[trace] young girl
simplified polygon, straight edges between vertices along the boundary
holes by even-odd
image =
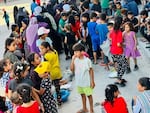
[[[16,90],[15,92],[13,92],[10,99],[13,105],[13,113],[16,113],[17,108],[21,105],[22,105],[22,99],[20,99],[20,97],[18,93],[17,92]]]
[[[57,96],[58,105],[61,105],[61,97],[60,88],[60,84],[59,84],[62,77],[62,75],[60,67],[59,59],[57,51],[51,48],[49,43],[48,42],[44,42],[41,44],[40,51],[41,49],[41,53],[44,57],[45,61],[48,61],[50,65],[51,69],[50,67],[50,77],[54,85],[56,90]]]
[[[9,59],[11,62],[12,63],[18,62],[20,60],[18,58],[14,53],[16,49],[16,45],[15,40],[11,38],[7,38],[5,42],[5,48],[4,57],[5,59]]]
[[[41,100],[44,106],[45,110],[45,112],[43,113],[58,113],[56,102],[51,92],[51,86],[52,84],[49,77],[50,69],[50,67],[49,62],[45,61],[44,62],[40,62],[42,63],[38,65],[35,69],[35,70],[42,79],[40,87],[40,90],[36,91],[41,95]]]
[[[16,89],[19,84],[24,83],[25,83],[31,86],[32,90],[32,95],[33,99],[37,100],[40,106],[41,104],[42,105],[42,104],[39,98],[39,97],[35,91],[34,87],[33,89],[33,84],[31,80],[27,75],[28,75],[29,65],[27,63],[23,62],[24,63],[18,62],[17,61],[14,65],[13,69],[15,77],[15,78],[11,80],[8,86],[8,97],[11,98],[13,92],[17,90],[18,89]],[[42,111],[44,111],[44,110],[43,106],[42,106],[41,107]]]
[[[115,19],[114,28],[109,35],[111,42],[110,52],[111,52],[114,63],[115,61],[117,65],[117,82],[115,82],[115,84],[119,84],[122,87],[126,86],[125,85],[125,81],[126,80],[122,79],[123,74],[125,73],[126,69],[130,68],[129,67],[128,63],[124,55],[123,54],[123,49],[122,45],[123,41],[122,33],[120,29],[120,27],[122,23],[122,18],[120,17],[116,17]]]
[[[31,53],[27,58],[27,60],[30,65],[29,76],[31,79],[34,85],[34,88],[38,90],[40,89],[41,79],[38,75],[34,70],[41,62],[41,60],[40,56],[36,53]]]
[[[134,70],[134,71],[138,70],[137,60],[136,57],[140,56],[140,54],[137,48],[137,40],[135,34],[134,30],[133,32],[132,29],[133,31],[133,27],[132,23],[128,22],[126,22],[124,28],[125,26],[125,32],[124,30],[123,36],[125,47],[125,55],[128,61],[129,66],[130,64],[130,58],[131,56],[134,60],[134,65],[135,63]],[[129,67],[127,71],[130,72],[131,71]]]
[[[137,96],[136,95],[133,99],[133,103],[131,104],[133,104],[132,108],[133,106],[133,113],[149,113],[150,111],[150,100],[149,102],[150,94],[150,78],[148,77],[143,77],[138,80],[137,88],[140,93],[141,91],[141,94]]]
[[[103,105],[105,111],[108,113],[128,113],[127,105],[123,97],[118,97],[118,96],[120,93],[117,86],[113,84],[109,84],[109,86],[108,84],[105,90],[105,95],[106,99],[105,100],[102,104],[102,107]]]
[[[64,27],[64,29],[66,32],[64,43],[67,44],[71,57],[73,56],[73,52],[72,48],[76,41],[75,40],[75,34],[72,32],[71,27],[69,24],[66,24]]]
[[[39,105],[38,102],[32,100],[32,95],[31,97],[32,89],[28,84],[20,84],[17,88],[17,93],[19,94],[19,98],[22,100],[23,104],[17,107],[16,112],[17,113],[30,113],[28,112],[36,113],[40,113]]]

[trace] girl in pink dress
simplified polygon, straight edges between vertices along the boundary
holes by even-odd
[[[123,34],[125,48],[124,49],[125,55],[128,61],[128,62],[130,66],[130,57],[132,57],[134,61],[135,66],[134,67],[134,71],[138,70],[139,68],[137,64],[137,59],[135,59],[139,56],[141,56],[139,50],[137,48],[137,40],[135,34],[134,30],[133,32],[132,29],[133,31],[133,27],[132,23],[128,22],[124,25],[125,30]],[[130,68],[126,71],[131,72],[131,69]]]

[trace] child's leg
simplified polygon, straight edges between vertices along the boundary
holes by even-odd
[[[88,96],[90,107],[90,113],[94,113],[93,104],[93,98],[91,94],[90,96]]]
[[[88,110],[86,106],[86,95],[85,94],[81,94],[82,102],[83,110],[84,112],[88,112]]]
[[[135,66],[134,67],[134,71],[138,70],[139,68],[137,64],[137,60],[138,59],[134,58],[134,62]]]
[[[95,65],[97,62],[97,53],[95,51],[93,53],[94,61]]]
[[[61,105],[61,101],[62,103],[61,98],[60,86],[59,82],[60,84],[60,79],[55,79],[57,80],[53,80],[53,84],[54,84],[57,96],[57,99],[58,105]]]

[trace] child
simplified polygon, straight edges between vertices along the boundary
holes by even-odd
[[[5,42],[5,48],[4,57],[5,59],[9,59],[11,62],[12,63],[18,62],[20,60],[18,58],[14,53],[16,49],[16,45],[15,40],[11,38],[7,38]]]
[[[126,69],[130,68],[129,67],[128,63],[124,55],[123,54],[123,49],[122,45],[123,41],[122,33],[120,29],[120,27],[122,23],[122,18],[120,17],[115,17],[115,20],[114,27],[110,34],[109,35],[111,42],[111,44],[110,51],[112,55],[113,61],[117,63],[117,82],[115,82],[115,84],[119,84],[122,87],[126,86],[125,85],[125,81],[126,80],[122,79],[123,74],[125,73]]]
[[[106,99],[105,100],[102,104],[102,105],[107,113],[128,113],[127,105],[123,97],[117,97],[119,96],[120,92],[117,86],[113,84],[109,84],[109,86],[108,84],[105,90],[105,95]]]
[[[81,96],[83,105],[83,108],[76,113],[79,113],[88,112],[88,110],[86,104],[86,96],[87,96],[89,101],[90,107],[90,113],[94,113],[93,106],[93,99],[92,94],[94,86],[95,88],[94,76],[94,72],[93,72],[91,60],[87,57],[85,57],[83,53],[85,49],[83,45],[80,43],[78,43],[73,46],[74,53],[74,57],[73,55],[70,67],[71,71],[75,73],[76,84],[77,86],[78,91]]]
[[[3,17],[5,20],[8,30],[9,30],[9,16],[5,10],[4,9],[4,13]]]
[[[29,76],[31,79],[34,85],[34,88],[38,90],[40,89],[41,80],[42,80],[34,70],[41,62],[41,60],[40,56],[36,53],[32,53],[28,55],[30,56],[27,57],[27,60],[30,66],[29,75]]]
[[[40,101],[39,97],[35,91],[34,87],[33,89],[33,84],[29,77],[26,75],[28,75],[29,65],[27,63],[23,62],[24,63],[18,62],[17,61],[14,65],[13,69],[15,77],[15,78],[11,80],[8,86],[8,97],[11,98],[13,92],[17,90],[18,89],[16,89],[19,84],[24,83],[25,83],[31,86],[32,90],[32,95],[33,99],[37,100],[39,104],[40,105],[41,105],[41,101]],[[42,105],[41,108],[43,112],[44,110],[43,106]]]
[[[115,16],[121,16],[121,7],[122,9],[121,4],[120,2],[116,2],[116,9]]]
[[[1,97],[0,95],[0,113],[5,113],[7,110],[8,109],[6,105],[5,104],[5,97]]]
[[[91,37],[89,35],[87,23],[89,22],[90,18],[89,19],[89,14],[87,13],[83,13],[81,19],[82,23],[81,24],[81,34],[83,42],[87,42],[86,43],[88,47],[88,51],[87,52],[92,60],[93,57],[93,55],[92,46]]]
[[[56,102],[51,92],[51,85],[52,85],[51,81],[49,77],[50,75],[49,76],[50,72],[50,67],[49,62],[43,61],[45,62],[41,62],[35,69],[35,70],[38,74],[40,78],[42,78],[41,84],[40,86],[40,90],[38,90],[38,92],[41,96],[41,100],[44,106],[45,110],[45,112],[43,113],[58,113]]]
[[[71,26],[68,24],[67,23],[64,27],[65,32],[66,30],[66,34],[65,38],[64,43],[67,44],[71,57],[73,56],[73,52],[72,48],[76,41],[75,40],[75,35],[73,31],[72,33]],[[67,59],[66,58],[66,60],[67,60]]]
[[[125,51],[125,55],[128,61],[129,66],[130,64],[130,58],[131,56],[134,60],[134,65],[135,63],[134,70],[134,71],[138,70],[139,66],[138,68],[137,61],[137,59],[136,59],[139,55],[140,57],[140,54],[137,48],[137,40],[135,34],[134,30],[133,32],[132,29],[133,31],[133,27],[132,23],[128,22],[126,22],[124,28],[125,26],[125,32],[124,30],[123,37],[125,46],[125,50],[123,51]],[[129,67],[127,71],[129,71],[130,73],[131,69]]]
[[[14,92],[13,92],[10,99],[13,104],[13,113],[16,113],[17,108],[21,105],[22,105],[22,99],[18,98],[20,97],[18,93],[16,91]]]
[[[150,95],[150,78],[148,77],[143,77],[138,80],[137,88],[139,92],[141,92],[141,94],[138,94],[140,95],[134,97],[133,100],[132,104],[133,104],[132,108],[133,106],[133,113],[149,113],[150,111],[150,105],[149,107],[150,103],[149,99]]]
[[[50,33],[50,30],[43,27],[40,27],[38,30],[38,34],[39,38],[40,39],[36,40],[36,45],[40,50],[41,43],[44,41],[48,42],[51,46],[52,48],[52,41],[48,36],[47,38],[49,31]]]
[[[134,17],[133,13],[130,11],[127,13],[127,19],[126,17],[125,22],[131,22],[133,24],[134,30],[137,34],[138,31],[138,26],[139,28],[138,19]]]
[[[65,32],[64,27],[66,23],[67,17],[67,13],[61,13],[61,17],[59,21],[58,28],[58,32],[61,38],[61,40],[60,38],[61,42],[60,40],[61,44],[63,44],[65,35]],[[64,50],[67,57],[67,47],[64,43]],[[62,49],[62,45],[60,45],[61,47]],[[69,58],[68,56],[67,58]]]
[[[27,84],[20,84],[17,88],[17,93],[19,94],[19,98],[22,100],[23,104],[17,107],[16,112],[17,113],[30,113],[28,112],[36,113],[40,113],[39,105],[38,102],[32,100],[32,99],[31,95],[32,91],[31,87]]]
[[[11,24],[11,29],[12,31],[10,35],[10,37],[14,38],[14,39],[19,37],[19,28],[17,24],[13,24],[12,26]]]
[[[92,12],[90,19],[91,17],[91,21],[89,23],[88,21],[87,27],[88,25],[88,30],[89,34],[91,37],[93,52],[94,62],[92,63],[97,64],[97,51],[100,50],[100,46],[99,48],[100,44],[100,40],[98,34],[96,32],[96,27],[97,23],[96,22],[97,18],[97,14],[93,12],[93,14]]]
[[[106,22],[106,14],[105,13],[101,13],[99,19],[100,23],[98,25],[97,23],[96,30],[97,34],[98,33],[100,41],[100,46],[103,45],[104,41],[108,40],[107,39],[107,36],[108,30]],[[104,63],[99,64],[103,66],[104,65],[105,66],[106,64],[106,67],[109,71],[109,65],[108,67],[109,60],[108,62],[108,57],[105,55],[104,54],[103,50],[101,50],[101,55],[103,59]]]
[[[51,48],[48,42],[43,42],[41,45],[40,50],[41,48],[41,53],[44,57],[45,61],[48,61],[50,65],[50,77],[55,87],[55,88],[57,95],[57,99],[58,105],[61,105],[61,96],[60,89],[60,85],[59,83],[62,77],[61,69],[60,66],[59,59],[57,51]]]

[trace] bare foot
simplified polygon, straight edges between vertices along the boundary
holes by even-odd
[[[87,109],[83,110],[85,109],[79,109],[81,110],[77,111],[77,113],[86,113],[90,111]]]

